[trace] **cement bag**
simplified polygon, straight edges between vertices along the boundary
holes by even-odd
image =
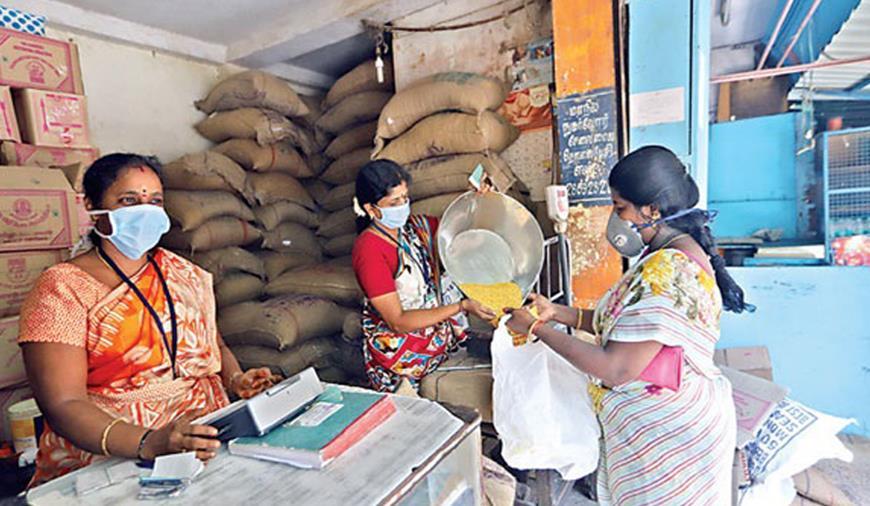
[[[498,109],[506,99],[508,90],[504,83],[497,79],[467,72],[446,72],[420,79],[398,93],[384,106],[378,121],[377,140],[378,151],[383,147],[385,141],[399,136],[425,117],[444,111],[459,111],[475,115],[484,111]]]
[[[248,173],[248,185],[256,202],[261,206],[271,205],[283,201],[291,202],[312,210],[316,208],[315,204],[308,193],[299,181],[291,176],[278,172],[267,172],[263,173]]]
[[[253,212],[256,217],[256,221],[267,231],[271,231],[278,227],[281,223],[288,221],[298,223],[312,229],[316,229],[319,225],[319,218],[317,214],[310,210],[295,203],[287,201],[280,201],[273,204],[266,206],[254,208]]]
[[[266,277],[266,271],[264,265],[263,260],[254,254],[248,251],[238,247],[230,247],[196,254],[192,256],[191,260],[195,263],[209,272],[213,275],[215,283],[219,283],[227,274],[238,272],[251,274],[262,279]]]
[[[385,60],[384,83],[378,83],[375,64],[372,59],[362,63],[336,81],[327,94],[322,105],[324,109],[329,109],[348,97],[352,95],[367,91],[391,91],[393,87],[393,77],[392,64],[390,60]]]
[[[411,212],[415,215],[425,215],[440,218],[452,202],[463,193],[452,193],[411,202]]]
[[[250,194],[246,184],[246,175],[244,169],[231,159],[224,155],[211,151],[207,151],[199,153],[189,154],[163,166],[162,178],[165,188],[184,190],[209,190],[234,191],[248,198]]]
[[[271,231],[264,232],[263,239],[263,246],[264,248],[283,253],[294,253],[306,255],[312,257],[318,257],[322,256],[322,248],[314,232],[306,227],[297,223],[291,222],[284,222]]]
[[[166,190],[164,206],[171,219],[180,225],[181,231],[188,231],[196,228],[211,219],[224,216],[235,217],[247,221],[254,221],[254,214],[248,206],[232,193],[223,191],[190,191]]]
[[[260,277],[245,273],[232,273],[225,276],[220,282],[215,285],[215,297],[218,309],[257,299],[264,293],[265,282]]]
[[[309,113],[308,109],[299,97],[287,83],[276,77],[261,71],[251,70],[232,75],[220,82],[211,90],[206,98],[195,102],[197,109],[208,114],[215,112],[250,107],[256,107],[270,109],[286,116],[303,116]]]
[[[171,229],[161,240],[161,244],[170,249],[193,253],[207,251],[234,246],[241,246],[258,243],[262,238],[262,232],[256,227],[241,219],[229,217],[219,217],[206,222],[196,229],[184,232],[176,228]]]
[[[596,470],[598,465],[600,429],[587,392],[587,377],[541,341],[515,347],[504,323],[508,317],[504,317],[494,333],[491,348],[493,368],[493,422],[503,444],[502,455],[509,466],[518,469],[557,469],[564,480],[578,479]]]
[[[370,151],[374,144],[374,138],[377,128],[377,122],[371,122],[362,124],[348,130],[337,137],[326,147],[325,154],[332,159],[337,159],[346,154],[354,150],[361,148],[368,148]]]
[[[464,191],[469,189],[468,177],[479,164],[483,167],[496,189],[501,192],[506,192],[516,183],[517,179],[508,165],[496,154],[473,153],[473,154],[454,155],[426,159],[409,165],[407,169],[413,178],[409,190],[412,199],[421,199],[437,195]]]
[[[350,233],[329,239],[323,246],[324,252],[329,256],[335,258],[351,255],[357,235],[356,233]]]
[[[321,264],[316,266],[297,269],[286,273],[268,284],[266,288],[267,293],[271,296],[290,294],[306,294],[328,298],[344,306],[358,307],[363,299],[363,294],[359,286],[352,268],[326,265]]]
[[[232,352],[239,362],[243,369],[262,367],[269,367],[273,373],[280,374],[286,377],[292,376],[311,366],[321,370],[331,366],[329,358],[335,351],[335,344],[328,338],[321,338],[300,344],[296,348],[279,351],[261,346],[239,345],[231,347]]]
[[[485,111],[478,116],[462,113],[440,113],[423,119],[409,130],[391,142],[374,157],[380,159],[389,159],[403,165],[426,158],[454,154],[485,152],[501,152],[516,140],[520,131],[497,113],[490,111]]]
[[[202,136],[216,143],[220,143],[233,138],[242,139],[252,139],[264,146],[282,141],[286,141],[298,147],[304,154],[309,155],[315,152],[316,148],[313,138],[302,128],[294,124],[278,113],[265,109],[246,108],[216,113],[199,122],[195,127]]]
[[[259,172],[276,171],[285,172],[296,178],[305,178],[314,177],[315,173],[295,148],[287,142],[281,142],[264,146],[251,139],[231,139],[213,148],[217,152],[224,154],[238,163],[245,169]]]
[[[288,253],[265,250],[258,252],[258,257],[263,261],[266,277],[269,281],[273,281],[286,272],[297,268],[313,266],[321,262],[323,255],[315,256],[298,253]]]
[[[357,231],[355,225],[357,216],[354,212],[352,206],[330,214],[321,223],[318,229],[317,234],[322,237],[331,238],[349,234],[353,234]]]
[[[352,206],[353,199],[355,195],[355,181],[344,185],[338,186],[329,191],[318,204],[326,210],[332,212],[337,211],[346,207]]]
[[[336,185],[342,185],[355,182],[357,174],[362,166],[370,161],[370,148],[362,148],[351,152],[332,162],[320,176],[323,181]]]
[[[233,345],[243,344],[262,346],[282,350],[311,339],[319,337],[331,336],[340,331],[344,319],[336,315],[341,311],[336,304],[329,300],[320,297],[290,295],[273,298],[266,301],[236,305],[221,311],[218,323],[221,334],[227,343]]]
[[[338,135],[358,124],[372,121],[377,119],[383,107],[391,97],[391,93],[378,91],[368,91],[349,96],[325,112],[317,123],[317,127],[327,132]]]

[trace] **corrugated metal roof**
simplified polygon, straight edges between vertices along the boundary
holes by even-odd
[[[870,55],[870,1],[863,0],[843,25],[839,32],[835,34],[830,43],[822,52],[819,61],[853,58]],[[804,89],[810,86],[810,78],[817,91],[841,91],[846,90],[870,76],[870,63],[859,63],[835,67],[831,67],[813,70],[812,74],[806,73],[802,76],[795,89]],[[864,91],[870,90],[865,84]]]

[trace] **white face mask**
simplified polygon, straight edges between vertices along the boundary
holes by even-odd
[[[162,207],[149,204],[141,204],[110,210],[100,210],[88,212],[92,215],[107,214],[112,230],[111,234],[106,235],[95,229],[98,235],[108,240],[125,256],[133,260],[139,259],[157,245],[160,239],[170,228],[170,221],[165,211]]]

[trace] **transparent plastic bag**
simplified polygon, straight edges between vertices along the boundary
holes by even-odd
[[[508,464],[517,469],[556,469],[565,480],[578,479],[595,471],[598,465],[600,428],[587,392],[587,377],[541,341],[516,347],[504,324],[504,317],[492,338],[494,425],[503,443],[502,455]]]

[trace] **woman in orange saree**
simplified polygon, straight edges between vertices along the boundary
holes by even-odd
[[[97,218],[94,250],[45,270],[22,308],[19,338],[31,386],[47,422],[37,452],[37,469],[31,485],[40,484],[110,455],[148,460],[165,453],[194,450],[203,461],[213,457],[219,445],[214,428],[192,423],[195,418],[228,404],[227,391],[246,398],[271,385],[273,379],[267,368],[243,372],[217,332],[211,275],[184,258],[154,246],[169,225],[162,207],[162,187],[157,160],[133,155],[114,154],[96,161],[84,177],[88,207]]]

